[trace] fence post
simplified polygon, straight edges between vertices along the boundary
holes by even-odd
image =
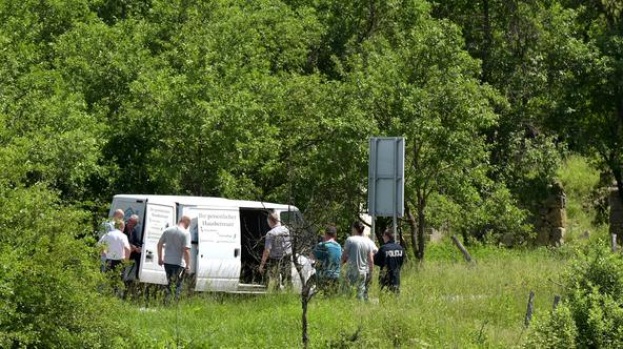
[[[527,307],[524,324],[526,328],[527,327],[529,326],[531,321],[534,308],[534,299],[535,295],[534,291],[531,290],[529,296]]]
[[[561,296],[559,295],[555,295],[554,298],[553,306],[553,310],[556,310],[557,306],[558,306],[561,299]]]

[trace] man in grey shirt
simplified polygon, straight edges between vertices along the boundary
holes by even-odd
[[[373,252],[367,237],[363,236],[364,227],[361,222],[355,221],[352,226],[351,235],[346,241],[344,247],[344,251],[342,255],[342,262],[346,264],[346,275],[349,286],[357,288],[357,298],[363,300],[368,300],[368,288],[373,269]]]
[[[290,237],[290,233],[287,227],[281,225],[278,213],[272,211],[267,218],[268,224],[271,229],[266,235],[265,242],[265,247],[259,269],[260,273],[264,274],[264,265],[268,266],[269,280],[275,283],[276,290],[279,290],[282,282],[288,287],[292,285],[292,246]]]
[[[190,234],[188,231],[191,221],[190,217],[186,216],[182,216],[177,226],[171,227],[165,230],[160,238],[157,248],[160,266],[164,266],[167,278],[167,285],[166,289],[165,304],[169,301],[171,293],[171,285],[174,280],[176,284],[175,296],[178,301],[182,288],[183,274],[188,271],[190,264],[190,253],[191,243]]]

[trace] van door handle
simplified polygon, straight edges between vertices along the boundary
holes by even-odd
[[[234,249],[234,257],[236,258],[238,257],[240,253],[240,249],[239,248],[235,248],[237,249]]]

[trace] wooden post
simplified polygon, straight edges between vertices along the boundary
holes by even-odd
[[[617,252],[617,234],[611,234],[611,248],[613,253]]]
[[[472,262],[472,258],[468,251],[467,250],[462,244],[456,236],[457,235],[453,235],[451,238],[454,243],[457,247],[462,253],[466,262]]]
[[[530,324],[534,308],[534,298],[535,296],[534,291],[530,291],[527,307],[524,324],[527,328]]]
[[[561,300],[561,296],[559,295],[555,295],[554,298],[553,306],[553,310],[555,310],[559,304],[560,300]]]

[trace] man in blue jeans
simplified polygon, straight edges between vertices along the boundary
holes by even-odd
[[[165,303],[168,303],[171,295],[171,285],[174,281],[176,285],[175,296],[178,301],[182,288],[183,275],[188,271],[190,264],[190,253],[191,243],[190,234],[188,229],[192,220],[187,216],[182,216],[177,226],[171,227],[164,231],[158,243],[158,249],[159,265],[164,267],[167,278],[167,283],[165,299]]]
[[[364,228],[363,224],[356,220],[351,227],[351,236],[346,240],[342,257],[342,261],[346,266],[346,280],[349,287],[357,289],[357,299],[368,301],[368,288],[370,283],[374,265],[373,260],[373,253],[371,245],[368,238],[363,236]]]

